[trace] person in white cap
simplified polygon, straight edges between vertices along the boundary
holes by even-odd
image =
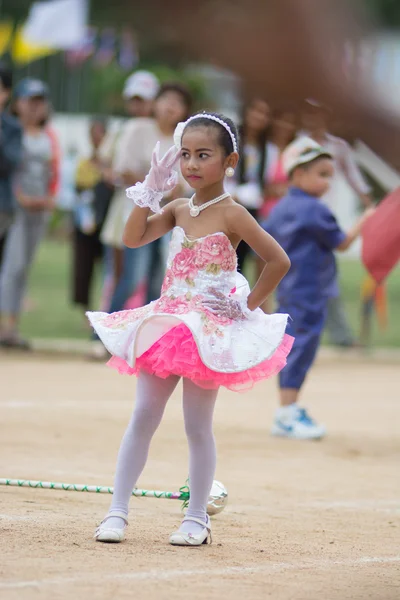
[[[125,188],[136,182],[135,175],[130,164],[130,153],[129,149],[135,142],[135,129],[137,120],[153,121],[154,102],[161,86],[158,79],[152,72],[141,70],[133,73],[126,79],[122,94],[125,104],[125,109],[129,119],[123,124],[116,137],[109,137],[103,147],[104,155],[111,156],[112,166],[107,173],[106,180],[116,188],[101,233],[101,241],[106,249],[107,270],[112,272],[108,273],[104,287],[102,304],[108,306],[111,300],[110,294],[122,276],[124,257],[124,247],[122,241],[122,233],[125,221],[126,201]],[[100,359],[104,357],[104,347],[95,339],[90,357]]]
[[[283,156],[283,165],[290,182],[289,192],[273,209],[268,219],[263,225],[264,229],[274,237],[287,253],[291,261],[291,268],[277,289],[278,312],[291,315],[292,319],[288,332],[295,337],[293,348],[287,359],[287,366],[279,373],[280,403],[272,429],[273,435],[297,439],[321,439],[325,434],[325,427],[315,422],[304,408],[300,408],[297,403],[300,391],[317,353],[325,323],[329,299],[338,296],[336,265],[334,250],[345,251],[359,235],[363,224],[373,209],[369,209],[347,234],[340,229],[332,212],[321,200],[328,190],[334,174],[334,161],[331,153],[310,138],[303,137],[289,145]]]
[[[126,110],[130,117],[152,117],[154,100],[159,90],[159,82],[156,76],[150,72],[146,71],[137,71],[128,77],[124,85],[123,95],[126,105]]]
[[[124,123],[117,139],[111,177],[116,189],[107,217],[102,234],[102,240],[105,245],[114,248],[114,262],[116,266],[121,265],[122,261],[122,233],[124,225],[125,205],[126,205],[125,188],[137,181],[136,176],[131,165],[129,149],[135,144],[135,130],[138,119],[148,119],[152,118],[154,107],[154,101],[160,88],[158,80],[152,73],[145,71],[138,71],[129,76],[125,83],[123,94],[126,106],[126,112],[131,118]],[[116,268],[115,274],[118,279],[120,269]]]

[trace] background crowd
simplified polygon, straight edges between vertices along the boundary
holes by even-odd
[[[96,267],[101,270],[102,284],[101,309],[110,312],[140,305],[155,299],[159,295],[163,274],[164,255],[169,239],[163,239],[139,249],[127,249],[122,242],[122,231],[130,209],[130,202],[125,195],[125,188],[144,179],[150,165],[151,154],[156,141],[160,140],[162,153],[172,146],[175,126],[192,114],[197,100],[185,85],[173,81],[160,83],[155,75],[146,71],[135,71],[126,81],[122,91],[127,117],[115,132],[103,116],[92,117],[89,132],[91,153],[80,157],[73,171],[73,208],[70,219],[72,302],[84,311],[96,308],[97,299],[92,291]],[[51,124],[51,100],[47,86],[42,80],[23,78],[13,87],[11,70],[0,67],[1,136],[0,140],[0,344],[4,347],[30,348],[30,342],[21,336],[19,322],[24,306],[30,270],[38,248],[46,233],[59,190],[61,156],[57,134]],[[240,129],[240,162],[234,178],[226,184],[234,198],[243,205],[260,221],[264,221],[289,188],[282,164],[282,152],[298,136],[307,135],[328,149],[335,158],[337,181],[344,178],[358,196],[361,207],[372,203],[371,191],[357,164],[351,147],[347,141],[330,133],[335,127],[335,119],[329,108],[313,99],[305,99],[301,106],[271,106],[266,98],[250,98],[245,102],[238,118]],[[358,344],[350,328],[340,297],[330,303],[327,329],[333,344],[349,347]],[[250,279],[254,279],[264,266],[243,242],[238,249],[239,267]],[[341,221],[336,209],[341,187],[334,183],[331,190],[324,199]],[[183,179],[165,203],[176,197],[191,197],[191,191]],[[93,340],[93,356],[101,356],[104,347]],[[263,307],[267,311],[274,310],[271,303]]]

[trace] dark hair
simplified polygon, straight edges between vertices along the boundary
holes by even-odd
[[[164,82],[161,86],[156,97],[156,101],[165,94],[169,92],[173,92],[181,96],[181,98],[186,107],[187,111],[186,117],[187,119],[190,114],[193,106],[194,100],[193,96],[191,92],[188,87],[183,84],[179,82]]]
[[[3,87],[7,90],[12,90],[13,76],[12,70],[3,63],[0,63],[0,79]]]
[[[273,111],[270,124],[267,131],[267,141],[269,141],[272,136],[273,126],[274,128],[274,122],[278,119],[282,119],[285,115],[292,114],[297,118],[298,112],[294,105],[288,105],[279,108],[275,108]],[[294,141],[296,136],[295,132],[292,137],[288,142],[288,144]]]
[[[243,106],[242,121],[239,130],[241,143],[240,158],[238,165],[238,180],[240,184],[246,183],[246,158],[244,148],[246,141],[246,113],[247,111],[257,99],[255,98]],[[269,129],[268,123],[264,130],[260,132],[257,141],[257,148],[260,154],[260,160],[258,176],[259,182],[263,189],[264,183],[266,163],[266,156],[267,136]]]
[[[239,135],[235,124],[231,119],[219,113],[206,112],[195,114],[196,118],[190,121],[186,126],[184,132],[189,128],[200,127],[212,128],[218,132],[218,140],[226,155],[228,156],[235,151],[231,137],[229,133],[225,128],[225,127],[212,119],[202,116],[206,114],[217,118],[224,122],[230,129],[235,139],[238,147],[239,145]]]

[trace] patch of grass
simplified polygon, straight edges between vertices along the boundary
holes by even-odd
[[[390,347],[400,347],[400,269],[399,266],[391,273],[386,285],[386,291],[388,307],[388,324],[385,331],[381,331],[378,324],[375,314],[372,318],[373,327],[372,325],[371,341],[374,346]],[[360,289],[365,276],[365,270],[360,262],[356,260],[341,259],[338,264],[339,268],[340,287],[345,303],[350,322],[356,335],[359,335],[361,318],[361,294]]]
[[[72,254],[71,247],[66,241],[46,240],[40,248],[31,273],[28,292],[27,309],[23,316],[21,326],[23,335],[29,338],[89,338],[90,330],[85,328],[85,321],[83,315],[83,310],[73,305],[71,299],[72,270],[71,266]],[[99,294],[96,288],[94,307],[98,305],[97,299]]]
[[[23,334],[30,338],[88,338],[89,334],[84,327],[84,321],[81,310],[72,306],[70,299],[71,295],[71,257],[70,246],[65,242],[46,240],[41,246],[31,274],[28,298],[32,306],[23,316],[22,323]],[[360,286],[366,273],[361,264],[353,260],[341,260],[339,266],[341,287],[346,306],[353,329],[358,335],[360,327]],[[372,338],[372,345],[400,347],[400,268],[397,268],[388,280],[387,289],[389,312],[389,323],[386,331],[380,331],[375,317]],[[94,307],[98,306],[99,292],[99,282],[98,280],[94,297]]]

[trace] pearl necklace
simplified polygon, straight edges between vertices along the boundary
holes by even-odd
[[[195,195],[192,196],[189,201],[190,216],[193,217],[197,217],[200,213],[200,212],[204,210],[208,207],[221,201],[229,197],[230,195],[229,193],[225,193],[205,203],[200,206],[196,206],[193,201],[195,196]]]

